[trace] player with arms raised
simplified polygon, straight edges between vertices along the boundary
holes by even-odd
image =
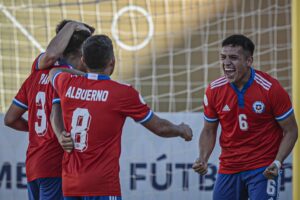
[[[284,160],[292,150],[297,139],[298,134],[298,130],[289,96],[276,79],[261,71],[252,68],[253,59],[254,45],[250,39],[242,35],[232,35],[223,41],[220,56],[221,65],[225,75],[209,84],[204,97],[204,112],[205,120],[199,142],[199,157],[193,166],[194,170],[203,175],[207,173],[207,163],[215,144],[218,124],[220,123],[222,131],[220,138],[221,150],[219,172],[215,185],[213,195],[213,200],[246,200],[249,198],[252,200],[261,200],[278,199],[280,181],[279,183],[280,169]]]
[[[82,60],[86,64],[88,73],[82,73],[66,69],[52,69],[49,77],[61,100],[61,104],[65,127],[66,131],[71,133],[71,136],[74,142],[74,150],[70,153],[65,153],[63,160],[63,192],[66,200],[89,200],[87,199],[100,200],[121,199],[120,183],[119,178],[119,159],[121,151],[121,138],[122,130],[126,117],[130,117],[161,137],[174,137],[179,136],[188,141],[192,139],[192,131],[186,124],[175,125],[170,122],[155,115],[143,100],[140,94],[132,87],[126,84],[119,83],[110,79],[110,75],[113,73],[115,62],[112,42],[106,35],[99,35],[91,37],[84,42],[83,47],[83,56]]]
[[[53,88],[49,83],[48,76],[50,69],[54,67],[61,67],[70,68],[72,65],[77,66],[81,66],[81,46],[84,40],[89,37],[94,30],[93,28],[83,23],[67,20],[63,20],[57,27],[56,31],[57,35],[50,42],[45,53],[40,54],[33,63],[32,67],[32,71],[30,75],[25,81],[18,92],[5,116],[5,124],[17,130],[24,131],[29,131],[29,143],[26,158],[26,173],[28,184],[28,194],[30,200],[58,200],[63,198],[61,187],[61,179],[63,150],[57,140],[50,123],[50,115],[52,107],[52,102],[55,94]],[[21,116],[28,110],[28,121]],[[57,102],[58,99],[53,102]]]

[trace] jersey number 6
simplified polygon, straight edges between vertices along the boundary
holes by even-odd
[[[240,114],[238,118],[239,118],[239,126],[242,131],[247,131],[248,129],[248,124],[246,120],[247,120],[247,116],[244,114]]]

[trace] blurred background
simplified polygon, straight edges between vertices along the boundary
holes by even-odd
[[[30,72],[31,64],[38,54],[46,48],[48,43],[55,34],[56,25],[63,19],[70,19],[82,21],[96,27],[96,34],[106,34],[113,39],[116,57],[116,70],[113,76],[115,80],[130,83],[141,92],[144,98],[154,111],[165,112],[189,112],[202,111],[202,99],[205,89],[209,82],[217,78],[222,74],[219,63],[219,50],[222,40],[231,34],[238,33],[244,34],[253,40],[256,45],[254,57],[254,67],[267,72],[278,79],[291,95],[291,0],[285,0],[127,0],[118,1],[104,0],[0,0],[0,113],[6,111],[18,89]]]

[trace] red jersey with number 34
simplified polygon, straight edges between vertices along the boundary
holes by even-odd
[[[28,181],[32,181],[38,178],[61,177],[61,165],[63,153],[63,150],[59,144],[50,124],[50,117],[53,97],[55,92],[48,79],[48,74],[50,69],[46,70],[38,70],[38,64],[39,58],[44,54],[42,54],[33,62],[31,73],[22,85],[13,101],[14,104],[28,111],[29,139],[29,143],[26,156],[26,175]],[[70,67],[65,64],[57,63],[52,67]]]
[[[153,116],[152,112],[135,89],[128,85],[123,84],[110,80],[109,76],[94,74],[88,74],[85,76],[78,76],[63,72],[59,72],[54,75],[52,83],[60,98],[65,127],[67,131],[71,133],[72,138],[74,142],[74,150],[69,154],[65,152],[63,160],[63,190],[64,196],[121,196],[119,176],[119,159],[121,151],[121,136],[122,130],[126,117],[128,116],[141,123],[148,121]]]
[[[285,119],[293,113],[292,105],[288,94],[282,87],[277,80],[265,73],[251,68],[251,76],[249,80],[240,92],[234,84],[229,83],[225,77],[220,78],[212,82],[207,89],[204,99],[204,116],[206,121],[211,122],[220,122],[222,131],[221,132],[220,141],[221,149],[220,164],[219,173],[230,174],[266,166],[273,162],[278,151],[283,135],[283,131],[278,122]]]

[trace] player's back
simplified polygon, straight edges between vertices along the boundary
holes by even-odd
[[[26,158],[26,175],[29,182],[38,178],[53,177],[61,177],[61,164],[63,153],[63,151],[57,140],[50,123],[50,117],[52,106],[52,101],[54,97],[54,91],[48,79],[49,70],[36,70],[37,60],[33,63],[32,71],[28,78],[26,79],[13,102],[17,105],[29,110],[28,111],[29,141]]]
[[[120,196],[119,169],[119,158],[121,150],[121,136],[122,130],[126,117],[129,116],[138,121],[143,119],[150,113],[150,109],[145,103],[141,103],[138,92],[130,86],[126,85],[110,80],[108,76],[100,76],[100,80],[76,76],[66,73],[62,73],[55,84],[60,97],[64,120],[66,130],[70,132],[74,141],[74,151],[70,154],[65,153],[64,157],[63,176],[64,181],[63,186],[64,195],[91,195],[102,196],[113,195]],[[96,74],[89,75],[96,77]]]

